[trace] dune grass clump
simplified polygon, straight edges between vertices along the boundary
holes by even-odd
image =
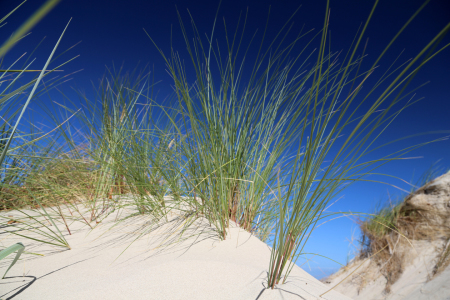
[[[359,254],[360,258],[372,257],[372,253],[379,253],[373,258],[380,267],[380,271],[386,279],[386,283],[385,292],[389,294],[391,285],[397,281],[402,273],[404,268],[404,257],[403,252],[398,251],[399,243],[402,237],[397,228],[399,219],[404,212],[400,212],[401,204],[385,207],[378,211],[373,218],[368,221],[360,223],[360,228],[362,232],[361,242],[362,246],[362,250]]]
[[[22,183],[21,177],[27,178],[26,170],[19,168],[20,162],[22,155],[26,158],[33,160],[33,156],[25,153],[26,146],[38,147],[36,142],[44,136],[16,145],[12,149],[14,138],[25,141],[26,137],[33,137],[33,128],[30,133],[26,133],[15,137],[16,133],[20,134],[18,127],[26,109],[34,95],[41,80],[51,72],[47,72],[47,68],[64,34],[64,30],[52,51],[42,70],[32,70],[28,69],[30,64],[21,70],[13,69],[14,65],[17,61],[6,69],[0,70],[0,83],[4,88],[0,95],[0,108],[2,111],[2,118],[4,122],[0,127],[5,135],[1,140],[0,166],[3,167],[4,162],[13,162],[2,171],[1,178],[1,189],[10,192],[9,187]],[[0,48],[1,67],[4,55],[21,39],[26,32],[30,29],[52,9],[59,2],[54,0],[49,0],[36,12],[8,39],[4,42]],[[70,248],[67,242],[51,218],[50,220],[56,228],[56,232],[52,230],[47,226],[38,221],[34,217],[23,213],[50,231],[51,233],[42,230],[38,227],[32,226],[35,224],[24,223],[24,227],[26,227],[32,231],[38,232],[51,240],[40,240],[44,243]],[[39,74],[35,79],[17,88],[15,86],[20,75],[27,72],[38,72]],[[26,101],[22,108],[17,108],[14,112],[14,100],[17,100],[25,91],[28,95]],[[24,2],[7,15],[0,19],[1,24],[16,10],[25,2]],[[16,246],[12,246],[2,251],[6,256]],[[10,267],[14,264],[23,250],[22,246]],[[29,237],[19,233],[15,231],[6,231],[29,239]],[[17,208],[17,204],[7,203],[3,203],[3,207],[7,209],[9,204]],[[35,199],[39,206],[43,209],[46,216],[50,217],[37,199]],[[16,119],[13,127],[9,125],[13,119]],[[37,167],[37,164],[31,163],[32,169]],[[18,76],[7,77],[12,73]],[[51,149],[51,142],[47,150]],[[7,197],[5,202],[9,202]],[[30,92],[26,91],[32,88]]]
[[[162,219],[166,215],[164,196],[175,195],[179,201],[182,191],[179,168],[179,155],[176,142],[177,136],[165,120],[161,119],[160,112],[155,112],[155,104],[149,101],[152,88],[148,75],[142,72],[122,75],[120,70],[108,70],[110,76],[106,76],[101,80],[97,95],[99,99],[87,99],[85,95],[80,94],[86,107],[85,111],[77,116],[78,121],[83,125],[82,134],[83,142],[87,144],[85,154],[97,168],[95,171],[97,175],[95,180],[91,180],[92,192],[89,197],[93,212],[98,204],[96,200],[105,198],[107,203],[115,195],[132,194],[134,203],[140,213],[149,213]],[[77,149],[77,144],[69,135],[65,142],[73,149]],[[169,112],[167,116],[171,117],[173,113]],[[107,205],[104,200],[101,206]],[[69,110],[72,114],[76,112]]]
[[[247,58],[247,48],[242,45],[244,29],[240,35],[237,30],[231,39],[226,32],[226,57],[222,56],[218,46],[213,45],[215,24],[211,36],[203,43],[193,20],[191,22],[194,39],[189,38],[180,16],[180,23],[193,69],[196,75],[195,80],[188,78],[186,65],[174,49],[167,56],[159,47],[173,80],[185,128],[191,128],[184,132],[173,123],[180,136],[187,136],[180,145],[187,167],[184,176],[192,187],[193,199],[199,198],[202,210],[217,229],[220,236],[225,239],[230,220],[250,231],[263,232],[262,236],[267,238],[272,232],[272,256],[269,267],[268,286],[272,288],[284,277],[285,281],[318,221],[327,216],[324,211],[331,198],[354,182],[367,177],[376,168],[390,161],[398,159],[415,147],[408,148],[376,160],[364,161],[363,157],[372,151],[371,146],[400,112],[411,104],[393,112],[394,106],[407,97],[404,91],[413,77],[429,59],[449,45],[432,52],[449,28],[449,24],[423,48],[414,59],[383,74],[372,88],[362,90],[363,84],[376,73],[375,67],[393,42],[424,6],[415,13],[368,70],[360,72],[364,53],[358,52],[365,31],[378,2],[376,1],[369,17],[342,62],[328,47],[329,11],[327,7],[322,31],[303,42],[304,50],[293,52],[295,45],[302,42],[303,34],[283,48],[276,38],[264,52],[263,37],[248,80],[241,78]],[[318,52],[308,52],[308,45],[320,37]],[[360,105],[373,95],[376,100],[364,111]],[[315,62],[309,69],[305,67],[307,61],[315,56]],[[388,87],[378,91],[382,82]],[[381,108],[383,113],[374,113]],[[277,38],[285,33],[280,32]]]
[[[418,218],[422,214],[418,211],[410,211],[405,209],[403,200],[415,193],[433,179],[443,173],[433,165],[426,171],[422,175],[413,186],[408,195],[401,196],[396,200],[392,201],[389,198],[389,203],[381,207],[370,217],[363,221],[359,221],[361,230],[363,234],[361,241],[365,248],[364,252],[375,252],[370,249],[370,243],[376,239],[385,237],[385,236],[394,232],[399,231],[406,236],[412,239],[422,239],[430,236],[431,232],[420,232],[407,225],[408,222],[415,223],[419,222]]]
[[[370,256],[374,253],[379,253],[373,258],[380,267],[381,274],[387,279],[385,292],[390,293],[390,287],[398,280],[406,265],[404,251],[400,251],[400,247],[409,247],[409,243],[406,239],[413,240],[425,240],[434,239],[438,236],[442,236],[442,232],[441,228],[435,228],[428,226],[424,227],[420,224],[430,223],[429,214],[421,208],[412,208],[407,205],[405,201],[412,195],[426,188],[427,184],[442,173],[442,172],[432,165],[419,179],[413,186],[409,194],[401,197],[397,200],[389,203],[383,206],[379,209],[370,217],[365,220],[359,220],[359,226],[362,233],[360,242],[361,244],[361,250],[358,255],[361,260]],[[441,266],[447,258],[448,251],[445,245],[442,250],[442,254],[435,267],[434,274],[441,270]],[[444,233],[444,237],[450,235]]]
[[[343,57],[330,49],[329,32],[329,2],[327,5],[323,28],[319,33],[300,32],[294,41],[284,41],[289,31],[288,22],[266,48],[264,34],[255,55],[250,55],[253,39],[246,45],[245,25],[230,36],[224,21],[226,53],[213,43],[215,26],[205,42],[191,18],[194,39],[190,38],[181,18],[178,14],[194,77],[190,79],[188,65],[174,48],[168,54],[158,47],[173,80],[174,94],[165,104],[156,101],[148,74],[112,72],[101,80],[96,99],[89,99],[80,92],[84,109],[76,110],[56,100],[58,106],[76,119],[77,123],[67,123],[48,110],[57,129],[51,147],[33,151],[31,155],[17,154],[23,147],[18,146],[8,152],[16,127],[10,130],[6,126],[2,158],[21,157],[23,180],[13,181],[18,161],[7,166],[1,192],[11,196],[3,205],[4,209],[22,209],[27,203],[53,224],[55,231],[40,223],[52,233],[40,232],[47,238],[44,242],[70,248],[55,221],[60,221],[70,235],[70,227],[61,207],[70,208],[70,218],[81,221],[93,228],[112,211],[132,207],[140,214],[150,215],[153,222],[168,221],[169,212],[175,207],[183,213],[182,233],[199,218],[206,218],[221,239],[227,239],[227,230],[233,223],[272,245],[271,259],[268,263],[267,288],[273,288],[286,280],[319,221],[329,216],[325,209],[331,199],[354,182],[363,180],[384,163],[398,159],[422,145],[412,146],[376,160],[364,160],[364,156],[377,149],[373,145],[388,126],[411,102],[398,109],[397,104],[412,96],[404,92],[410,81],[426,62],[449,45],[436,49],[441,38],[450,28],[450,23],[425,46],[414,59],[399,66],[392,66],[369,88],[365,87],[377,73],[376,67],[386,51],[417,13],[405,25],[370,68],[363,70],[365,53],[360,49],[364,34],[378,2],[376,1],[368,19]],[[386,210],[378,216],[387,224],[395,224],[400,212]],[[90,215],[87,219],[76,209],[79,202],[89,208]],[[369,229],[378,234],[386,234],[381,227],[369,223]],[[125,204],[116,200],[125,194],[130,200]],[[250,64],[252,72],[246,77],[244,69]],[[32,220],[38,222],[38,216],[31,216]],[[319,39],[317,50],[312,46]]]

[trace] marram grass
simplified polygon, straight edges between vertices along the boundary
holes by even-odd
[[[7,273],[20,257],[23,252],[25,248],[25,246],[21,243],[17,243],[7,248],[0,251],[0,260],[1,260],[10,254],[17,252],[17,253],[14,259],[6,271],[2,278],[3,280]]]
[[[153,79],[146,73],[125,73],[114,68],[103,78],[97,91],[97,99],[89,99],[80,92],[84,109],[74,111],[68,104],[54,101],[71,118],[63,120],[46,108],[56,127],[51,135],[44,135],[39,144],[35,135],[15,134],[22,110],[13,128],[2,125],[2,161],[4,165],[2,180],[0,208],[9,210],[30,207],[53,224],[53,230],[35,216],[27,215],[34,221],[47,231],[40,231],[44,242],[70,248],[59,228],[71,234],[68,219],[81,221],[93,228],[111,213],[132,207],[140,214],[148,214],[155,223],[167,221],[174,206],[183,209],[182,233],[200,217],[206,218],[222,240],[227,238],[227,230],[232,222],[273,246],[268,268],[267,288],[285,282],[318,222],[329,215],[324,211],[331,199],[352,183],[363,180],[377,168],[390,161],[403,158],[405,154],[423,145],[415,145],[375,160],[364,160],[366,155],[375,150],[375,142],[391,123],[411,102],[394,111],[394,105],[411,96],[405,90],[411,80],[424,64],[448,46],[436,48],[441,38],[450,28],[450,24],[443,28],[411,61],[396,67],[391,66],[372,88],[364,88],[376,73],[376,66],[387,50],[423,6],[411,18],[380,55],[372,67],[362,71],[364,53],[360,46],[366,29],[379,1],[375,1],[371,14],[343,58],[330,50],[328,1],[322,30],[317,33],[301,32],[294,41],[286,41],[288,21],[269,47],[265,47],[265,35],[261,40],[257,53],[250,53],[252,42],[245,43],[244,27],[229,36],[225,22],[224,47],[214,46],[216,22],[210,36],[204,41],[191,18],[192,40],[179,14],[180,25],[187,47],[189,64],[174,48],[168,54],[158,47],[173,81],[174,93],[163,103],[155,100]],[[7,101],[32,86],[28,85],[1,94],[5,118],[8,110]],[[28,97],[28,103],[48,67],[47,62]],[[89,208],[90,215],[87,219],[76,207],[81,202]],[[131,195],[132,202],[124,204],[115,199],[125,194]],[[65,215],[62,208],[69,208],[70,217]],[[249,65],[252,72],[244,76]],[[42,147],[42,141],[48,142],[48,147]],[[14,140],[16,147],[8,149]],[[304,45],[300,52],[297,45]],[[186,74],[195,74],[193,79]]]

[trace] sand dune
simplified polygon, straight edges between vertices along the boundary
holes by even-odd
[[[329,287],[333,287],[346,277],[351,275],[340,285],[336,287],[336,290],[356,300],[375,300],[379,299],[394,300],[450,300],[450,268],[448,267],[435,277],[432,277],[432,271],[437,259],[439,253],[437,249],[441,248],[444,241],[413,241],[413,245],[418,253],[409,248],[409,263],[405,268],[400,277],[390,288],[390,292],[385,294],[386,278],[379,273],[379,266],[372,261],[368,260],[357,260],[348,266],[346,270],[341,270],[329,278],[324,280]],[[357,267],[359,269],[355,273],[351,274]]]
[[[26,251],[45,254],[45,258],[23,254],[23,260],[18,261],[8,273],[6,278],[0,281],[0,299],[202,299],[328,299],[333,300],[350,299],[332,290],[321,298],[319,296],[330,288],[320,282],[299,267],[295,266],[286,284],[280,285],[275,289],[267,289],[266,277],[270,256],[270,248],[264,243],[247,232],[234,226],[230,229],[228,238],[221,242],[205,218],[197,220],[184,235],[184,240],[180,240],[180,229],[184,219],[177,214],[172,214],[170,222],[156,226],[144,215],[132,217],[113,227],[116,215],[114,212],[92,230],[86,224],[76,222],[69,225],[73,235],[63,234],[73,249],[67,250],[42,244],[4,232],[19,227],[18,223],[14,223],[8,228],[2,228],[0,235],[2,248],[21,241],[26,247]],[[0,262],[0,273],[5,271],[14,256],[10,254],[9,258]],[[139,236],[147,231],[118,258],[119,254]],[[58,226],[63,231],[64,226]]]
[[[416,191],[407,196],[403,201],[401,209],[411,211],[418,212],[406,228],[400,228],[404,234],[408,234],[410,241],[395,233],[389,246],[390,256],[386,261],[374,258],[357,258],[347,266],[323,281],[331,288],[337,285],[336,290],[354,299],[369,300],[385,299],[390,300],[450,300],[450,199],[450,171],[427,183]],[[389,284],[385,276],[392,273],[388,267],[390,262],[395,264],[400,277]],[[390,290],[385,290],[388,285]]]

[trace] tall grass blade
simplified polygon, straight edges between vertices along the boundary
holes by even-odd
[[[21,243],[20,242],[0,251],[0,260],[1,260],[10,254],[11,254],[17,251],[17,253],[14,259],[10,265],[7,269],[2,279],[4,279],[7,273],[20,257],[25,248],[25,246]]]

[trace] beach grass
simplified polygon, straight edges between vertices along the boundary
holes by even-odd
[[[370,244],[372,239],[382,238],[391,233],[400,230],[401,225],[398,224],[401,223],[400,219],[406,217],[406,212],[402,208],[403,201],[409,194],[413,194],[420,188],[435,178],[445,173],[434,164],[419,177],[420,178],[411,183],[411,189],[408,194],[399,196],[395,199],[390,199],[383,204],[379,204],[371,216],[370,216],[364,220],[359,221],[361,231],[363,234],[361,241],[365,248],[370,248]],[[374,252],[375,251],[367,249],[362,251]],[[410,237],[417,235],[411,232]]]
[[[163,103],[157,101],[153,92],[154,80],[147,69],[123,74],[122,70],[108,69],[97,90],[97,99],[89,99],[80,92],[83,109],[72,109],[69,102],[54,101],[69,117],[62,120],[50,107],[45,108],[55,125],[51,135],[34,133],[32,123],[28,132],[17,130],[17,126],[46,71],[59,41],[37,79],[17,89],[9,91],[11,84],[0,94],[4,124],[1,128],[2,172],[0,210],[23,210],[25,227],[41,234],[44,243],[71,249],[61,230],[70,231],[69,219],[82,222],[93,228],[112,212],[133,206],[139,214],[149,215],[155,222],[166,221],[174,206],[183,212],[183,232],[199,218],[206,218],[221,239],[226,239],[230,221],[273,246],[268,268],[267,288],[285,282],[318,222],[331,214],[324,212],[331,199],[353,183],[366,180],[379,167],[391,161],[404,159],[406,153],[442,138],[406,148],[375,160],[365,160],[366,155],[380,148],[375,142],[401,111],[412,105],[411,92],[405,91],[409,83],[423,65],[449,45],[437,46],[450,27],[448,23],[412,60],[398,66],[393,64],[370,89],[362,88],[376,73],[376,69],[385,52],[428,1],[416,12],[369,68],[361,70],[365,53],[361,46],[366,28],[379,1],[375,2],[368,19],[343,58],[329,49],[329,1],[326,6],[323,27],[318,33],[303,30],[293,42],[284,40],[290,29],[289,20],[267,48],[264,34],[255,54],[249,53],[253,40],[246,44],[245,29],[246,17],[238,22],[236,32],[229,34],[224,20],[226,36],[221,39],[228,51],[224,54],[214,45],[216,22],[208,39],[202,38],[192,17],[190,21],[193,40],[184,24],[182,16],[178,14],[191,65],[186,64],[174,48],[167,54],[154,43],[166,64],[173,81],[174,93]],[[33,87],[22,110],[11,114],[10,100]],[[78,209],[79,202],[89,208],[90,215],[87,219]],[[394,215],[379,213],[382,222],[390,224]],[[123,195],[131,196],[131,202],[123,203],[116,199]],[[1,47],[0,56],[9,49],[11,44],[9,40]],[[47,12],[57,1],[49,1],[44,6]],[[25,213],[24,208],[35,210],[36,216]],[[249,65],[252,71],[248,77],[243,76]],[[407,101],[400,109],[395,105],[403,101]],[[372,105],[362,105],[373,98]],[[62,212],[69,208],[70,216]],[[15,126],[7,125],[14,119]],[[193,71],[196,77],[188,77]]]
[[[404,253],[398,250],[404,245],[410,248],[412,240],[435,240],[437,235],[448,240],[450,237],[449,233],[432,225],[424,227],[419,225],[426,223],[432,223],[432,215],[436,216],[440,212],[425,212],[416,207],[410,208],[405,201],[411,195],[416,194],[419,190],[424,188],[434,179],[448,171],[444,171],[435,164],[433,164],[418,179],[411,183],[411,190],[395,199],[391,199],[377,208],[373,214],[369,215],[363,220],[358,220],[359,227],[361,232],[360,243],[360,250],[356,257],[363,259],[378,253],[373,259],[381,266],[380,270],[387,280],[385,292],[389,292],[391,287],[399,278],[406,266]],[[448,249],[444,246],[440,257],[434,269],[433,274],[436,274],[442,270],[443,262],[447,261]]]

